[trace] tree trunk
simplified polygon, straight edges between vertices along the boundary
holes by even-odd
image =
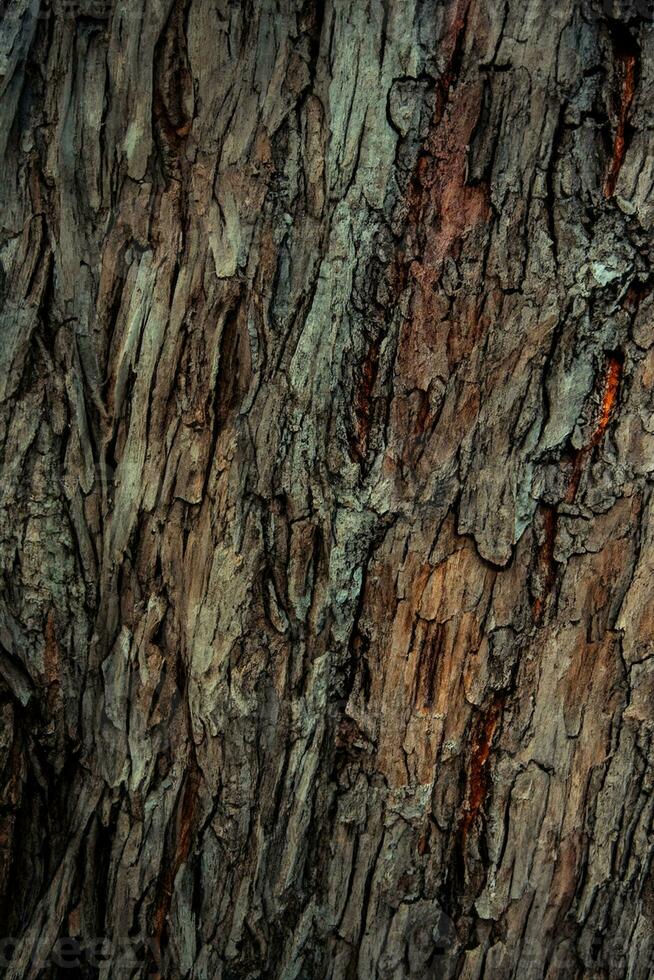
[[[428,978],[643,978],[654,973],[652,698],[654,694],[654,321],[651,288],[654,158],[654,22],[645,0],[243,0],[3,0],[0,32],[1,292],[0,395],[2,597],[0,603],[0,955],[7,978],[77,976],[313,980]]]

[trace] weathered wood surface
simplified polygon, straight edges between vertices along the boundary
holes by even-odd
[[[163,978],[624,978],[648,980],[654,972],[651,749],[654,682],[654,321],[651,288],[654,158],[654,9],[640,0],[326,0],[114,0],[3,0],[0,39],[1,274],[0,395],[2,597],[0,603],[0,921],[17,943],[7,977],[35,977],[34,947],[48,951],[58,937],[148,937],[160,946]],[[110,956],[99,976],[124,976]],[[70,976],[50,965],[39,976]]]

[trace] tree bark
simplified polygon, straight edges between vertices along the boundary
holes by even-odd
[[[3,0],[0,33],[0,299],[0,502],[0,912],[5,976],[28,978],[78,976],[312,980],[428,978],[650,978],[654,973],[652,698],[654,691],[654,319],[652,310],[654,16],[643,0],[243,0]]]

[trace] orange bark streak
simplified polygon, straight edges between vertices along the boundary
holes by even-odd
[[[592,445],[596,445],[601,439],[609,423],[616,405],[622,370],[622,365],[620,361],[615,355],[611,355],[608,362],[599,420],[592,439]]]
[[[604,184],[604,195],[606,199],[613,196],[626,151],[626,144],[625,135],[629,111],[632,103],[635,89],[636,59],[635,54],[625,54],[620,59],[624,76],[621,97],[619,117],[614,142],[613,153],[610,168]]]
[[[611,354],[608,359],[599,414],[596,426],[588,443],[577,452],[574,461],[572,474],[565,498],[565,503],[571,503],[575,500],[585,462],[588,454],[601,440],[610,422],[616,406],[622,371],[622,362],[615,354]]]

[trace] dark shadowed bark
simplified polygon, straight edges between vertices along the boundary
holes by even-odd
[[[44,0],[2,0],[0,32],[0,459],[0,918],[5,976],[324,980],[427,978],[598,978],[648,980],[654,973],[652,698],[654,694],[654,369],[653,244],[654,8],[640,0]]]

